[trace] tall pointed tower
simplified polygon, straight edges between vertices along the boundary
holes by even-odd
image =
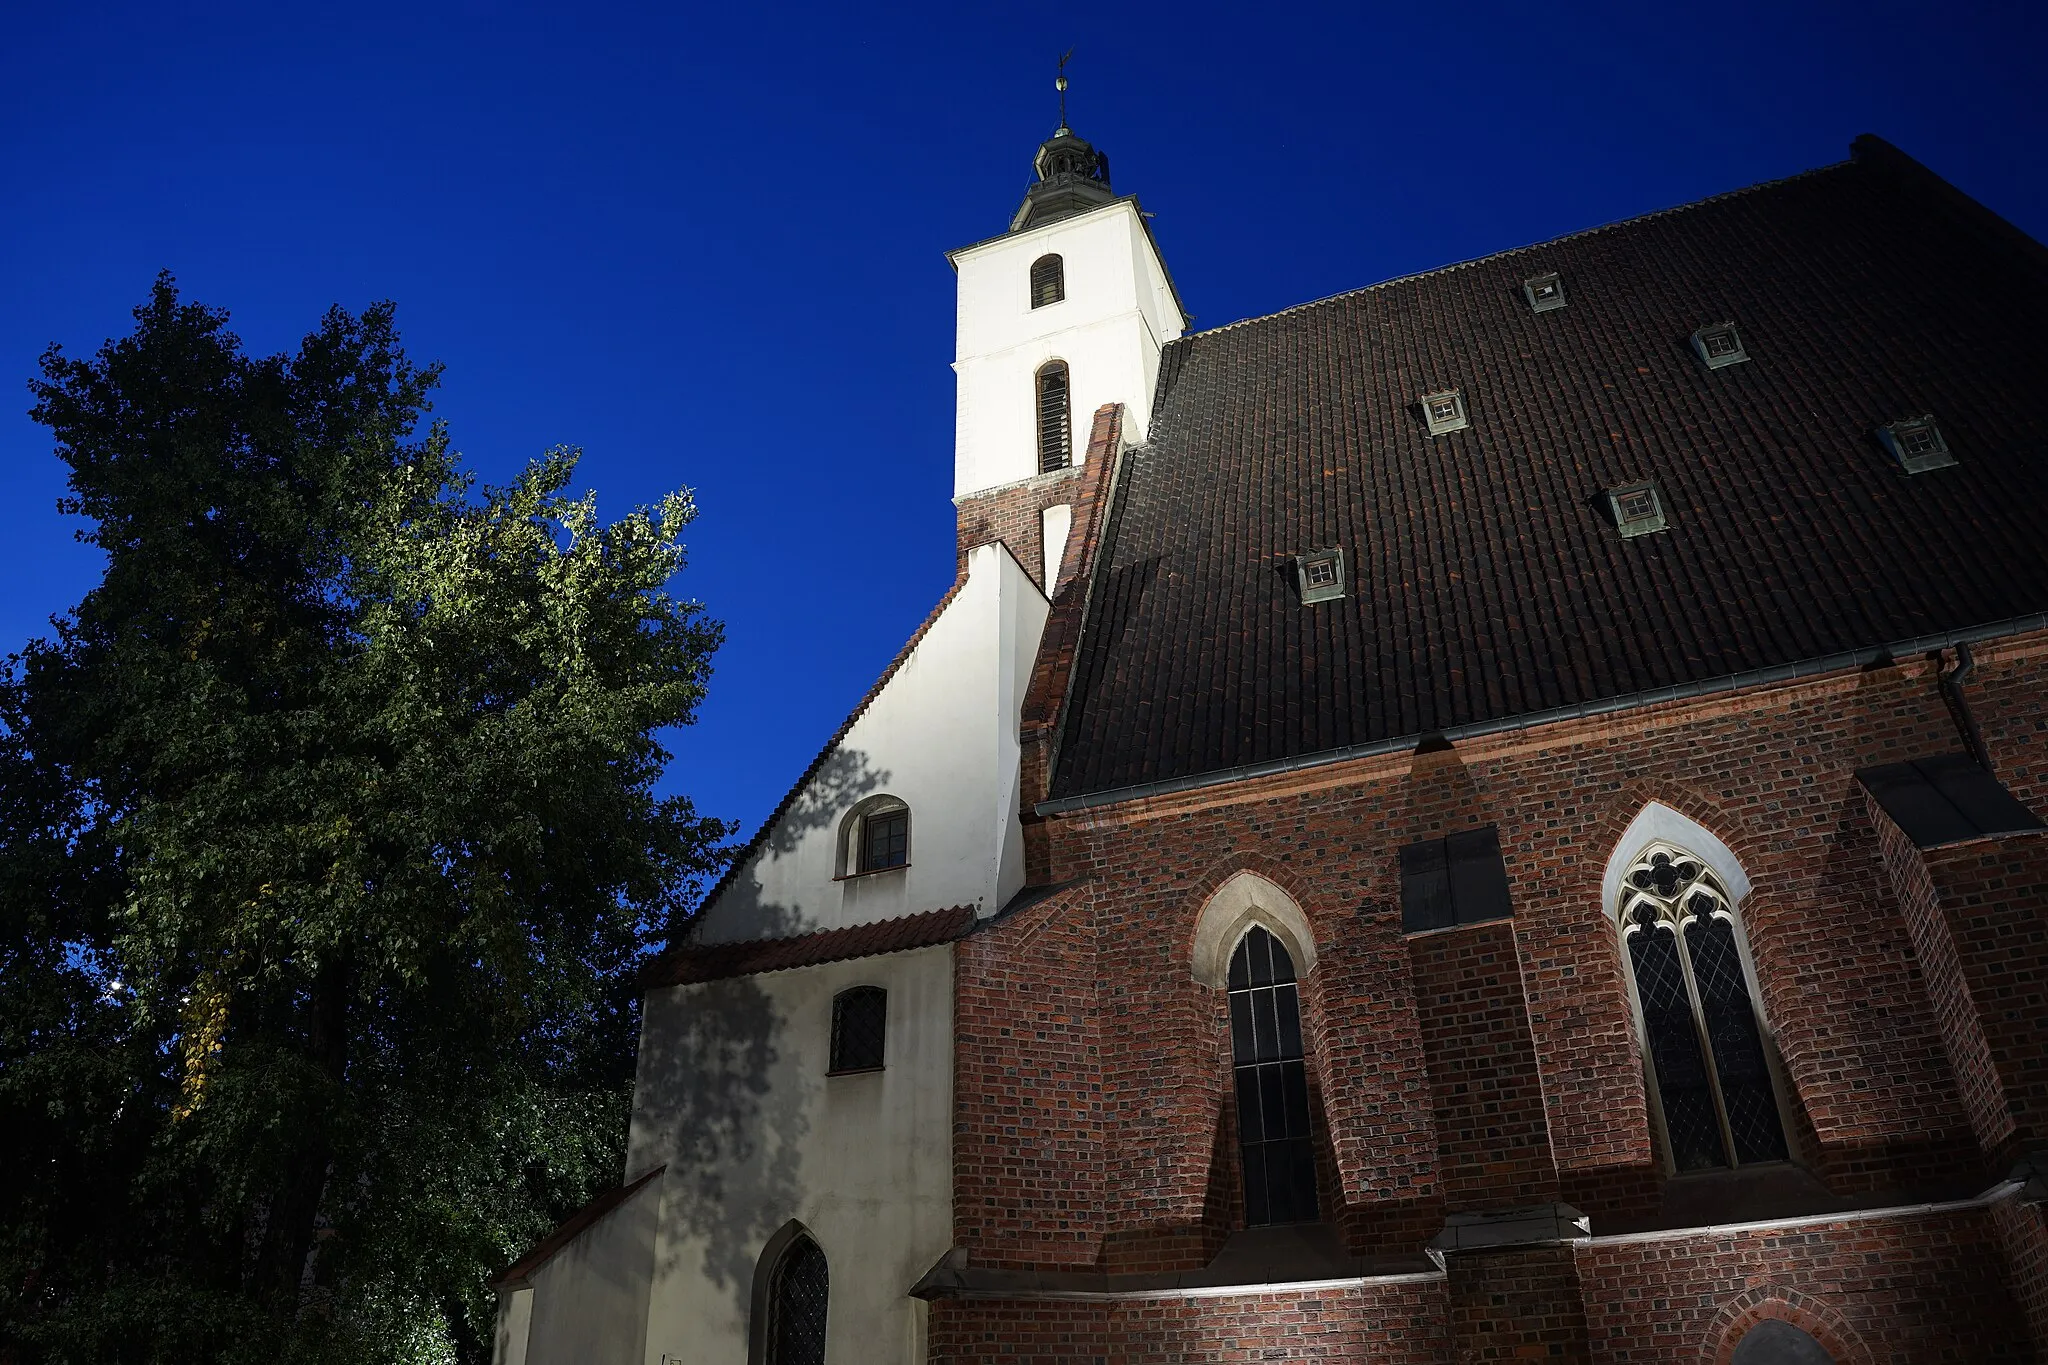
[[[1107,156],[1065,125],[1064,100],[1061,127],[1036,151],[1034,180],[1004,234],[949,253],[958,281],[956,361],[957,396],[955,486],[963,553],[984,540],[1002,539],[1050,593],[1070,515],[1064,489],[1086,457],[1091,417],[1104,403],[1124,404],[1123,437],[1136,443],[1145,437],[1162,346],[1184,330],[1187,317],[1137,199],[1112,190]]]

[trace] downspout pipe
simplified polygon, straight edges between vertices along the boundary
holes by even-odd
[[[1940,689],[1951,709],[1967,753],[1988,771],[1994,770],[1978,724],[1963,690],[1963,685],[1974,672],[1975,664],[1970,643],[1964,639],[1955,644],[1956,664],[1946,672],[1940,670],[1940,652],[1937,650],[1937,673]]]

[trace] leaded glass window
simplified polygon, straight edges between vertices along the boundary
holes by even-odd
[[[1313,1221],[1318,1217],[1307,1086],[1295,969],[1286,948],[1264,928],[1254,926],[1238,944],[1230,964],[1228,980],[1237,1110],[1248,1226]]]
[[[887,993],[879,987],[859,986],[837,993],[833,1002],[830,1071],[834,1073],[877,1070],[884,1066],[885,1050]]]
[[[829,1269],[823,1252],[810,1237],[799,1236],[787,1247],[772,1273],[769,1296],[766,1365],[823,1365],[825,1357]]]
[[[1041,473],[1070,467],[1072,461],[1072,450],[1068,367],[1063,361],[1052,361],[1040,368],[1035,379],[1036,395],[1037,445]]]
[[[1650,1074],[1675,1168],[1681,1172],[1784,1159],[1788,1153],[1780,1109],[1766,1056],[1763,1032],[1739,944],[1734,909],[1725,889],[1701,859],[1673,845],[1657,843],[1644,850],[1625,875],[1617,913],[1642,1021]]]

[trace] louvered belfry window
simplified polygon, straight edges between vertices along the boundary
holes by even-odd
[[[830,1071],[835,1073],[883,1069],[885,1056],[887,998],[886,990],[871,986],[857,986],[838,993],[833,1002]]]
[[[1036,376],[1036,403],[1037,437],[1040,472],[1050,472],[1068,467],[1072,461],[1068,367],[1061,361],[1052,361],[1041,367]]]
[[[1254,926],[1238,944],[1230,964],[1228,980],[1237,1111],[1244,1182],[1246,1226],[1313,1221],[1318,1215],[1306,1076],[1295,971],[1289,953],[1266,929]]]
[[[774,1270],[769,1293],[767,1365],[824,1365],[829,1277],[825,1255],[814,1240],[800,1235],[787,1247]]]
[[[1030,268],[1030,296],[1032,309],[1063,301],[1064,295],[1063,258],[1057,254],[1048,254],[1037,259]]]
[[[1700,859],[1674,845],[1654,844],[1635,860],[1624,880],[1618,910],[1625,947],[1640,1009],[1653,1085],[1676,1169],[1682,1172],[1785,1159],[1788,1149],[1760,1022],[1742,960],[1732,904],[1720,883]]]

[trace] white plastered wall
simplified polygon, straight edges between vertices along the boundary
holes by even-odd
[[[1124,438],[1134,444],[1144,440],[1163,344],[1178,337],[1186,324],[1162,261],[1134,201],[1122,200],[1058,222],[966,248],[951,256],[958,273],[956,362],[956,497],[1014,483],[1039,473],[1035,410],[1035,373],[1050,359],[1064,360],[1069,368],[1073,461],[1083,462],[1091,415],[1107,402],[1125,405]],[[1030,307],[1029,276],[1032,263],[1049,252],[1063,257],[1065,299],[1035,309]]]
[[[660,1365],[664,1354],[705,1365],[745,1365],[752,1287],[763,1245],[793,1219],[803,1224],[826,1254],[829,1271],[827,1358],[835,1365],[922,1365],[926,1308],[906,1293],[951,1246],[952,947],[941,946],[654,991],[645,1004],[628,1160],[629,1173],[668,1163],[660,1180],[661,1206],[645,1341],[646,1365]],[[885,1067],[882,1071],[828,1077],[832,997],[856,984],[888,991]]]
[[[1023,885],[1018,730],[1025,691],[1048,609],[1046,598],[1005,548],[993,543],[971,551],[965,585],[725,889],[697,917],[696,937],[701,943],[779,937],[882,920],[957,905],[971,905],[990,915]],[[911,809],[909,866],[857,877],[839,877],[845,820],[855,803],[882,793],[899,798]]]
[[[656,1187],[651,1184],[634,1192],[533,1271],[526,1287],[501,1296],[496,1365],[641,1365],[655,1245]]]

